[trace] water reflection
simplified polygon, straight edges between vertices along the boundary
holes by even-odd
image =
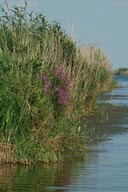
[[[19,192],[51,192],[49,191],[56,192],[104,192],[108,191],[109,192],[120,191],[120,192],[128,190],[127,178],[128,174],[128,170],[127,161],[128,155],[127,151],[128,147],[128,135],[123,135],[121,140],[119,135],[118,135],[113,137],[113,139],[106,142],[102,142],[102,144],[98,146],[91,152],[87,154],[84,161],[80,161],[72,163],[68,163],[66,162],[62,165],[41,166],[31,167],[17,167],[11,166],[1,167],[0,183],[0,191],[7,192],[7,191],[12,192],[14,191]]]
[[[105,103],[103,102],[110,104],[118,106],[128,106],[128,76],[119,76],[115,75],[114,78],[115,79],[119,82],[118,83],[119,87],[112,90],[112,91],[104,93],[103,94],[99,96],[99,103]]]
[[[88,184],[88,186],[94,186],[95,184],[95,180],[90,177],[95,174],[96,176],[96,171],[94,168],[97,161],[98,163],[98,154],[100,150],[101,152],[101,145],[99,150],[95,149],[84,157],[84,159],[78,158],[76,162],[76,160],[68,162],[66,161],[59,165],[43,165],[45,166],[40,165],[31,167],[26,166],[20,167],[22,166],[10,166],[5,165],[0,167],[0,191],[7,192],[14,192],[12,191],[19,192],[47,192],[52,191],[57,192],[76,191],[83,188],[85,189],[85,177]]]
[[[118,82],[119,87],[128,87],[128,76],[126,75],[114,75],[114,79]]]
[[[99,103],[105,103],[103,102],[110,104],[120,106],[128,106],[128,88],[117,88],[119,89],[114,89],[112,92],[106,93],[103,94],[101,98],[101,96],[99,97],[100,99]]]
[[[10,191],[23,192],[27,191],[32,192],[38,191],[36,192],[45,192],[49,191],[48,186],[54,186],[67,185],[70,183],[71,173],[71,164],[69,167],[68,163],[66,166],[62,165],[40,166],[27,167],[15,166],[1,166],[0,170],[0,191]]]

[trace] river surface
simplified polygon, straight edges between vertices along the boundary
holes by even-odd
[[[9,166],[5,165],[0,167],[0,192],[67,192],[123,192],[128,191],[128,77],[124,76],[115,76],[119,83],[119,88],[114,89],[110,92],[103,93],[98,97],[99,103],[98,114],[93,114],[89,117],[88,122],[88,126],[90,130],[94,128],[94,135],[101,141],[96,145],[91,147],[90,151],[83,156],[78,158],[72,158],[69,162],[69,160],[57,165],[34,166],[30,167],[24,166]],[[90,137],[94,137],[93,136],[90,131]]]

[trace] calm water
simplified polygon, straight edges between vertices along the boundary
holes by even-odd
[[[105,103],[107,103],[105,110],[100,117],[91,116],[88,124],[90,127],[96,127],[99,137],[106,135],[106,139],[101,142],[97,145],[92,147],[92,150],[83,157],[75,159],[76,158],[72,158],[73,161],[65,162],[63,164],[57,165],[27,167],[5,166],[0,166],[0,191],[3,192],[64,192],[123,192],[128,191],[128,125],[128,77],[117,77],[120,84],[120,88],[115,89],[111,92],[102,94],[99,98],[101,107]]]

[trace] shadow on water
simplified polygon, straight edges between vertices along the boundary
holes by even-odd
[[[68,160],[58,165],[41,165],[29,167],[27,166],[17,166],[1,165],[0,170],[0,191],[3,192],[70,192],[121,192],[128,191],[128,185],[127,181],[128,175],[128,165],[127,161],[128,157],[128,133],[127,135],[128,129],[128,77],[123,79],[122,75],[121,77],[116,77],[121,86],[107,93],[102,93],[98,98],[99,104],[97,110],[88,117],[84,118],[88,125],[86,129],[86,139],[92,141],[101,141],[98,145],[93,145],[88,153],[76,158],[72,157],[71,161]]]

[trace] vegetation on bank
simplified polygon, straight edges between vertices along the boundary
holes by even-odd
[[[99,91],[109,89],[112,81],[111,68],[107,58],[101,49],[91,46],[84,46],[79,48],[75,42],[65,33],[57,22],[49,23],[41,13],[34,15],[31,13],[27,13],[27,6],[23,7],[14,6],[10,11],[7,5],[7,9],[1,7],[0,16],[1,14],[0,25],[0,156],[1,162],[25,163],[38,162],[54,162],[60,160],[65,152],[80,151],[84,145],[84,137],[86,133],[80,120],[81,116],[95,107],[96,97]]]
[[[117,70],[113,71],[113,74],[118,75],[128,75],[128,68],[120,68]]]

